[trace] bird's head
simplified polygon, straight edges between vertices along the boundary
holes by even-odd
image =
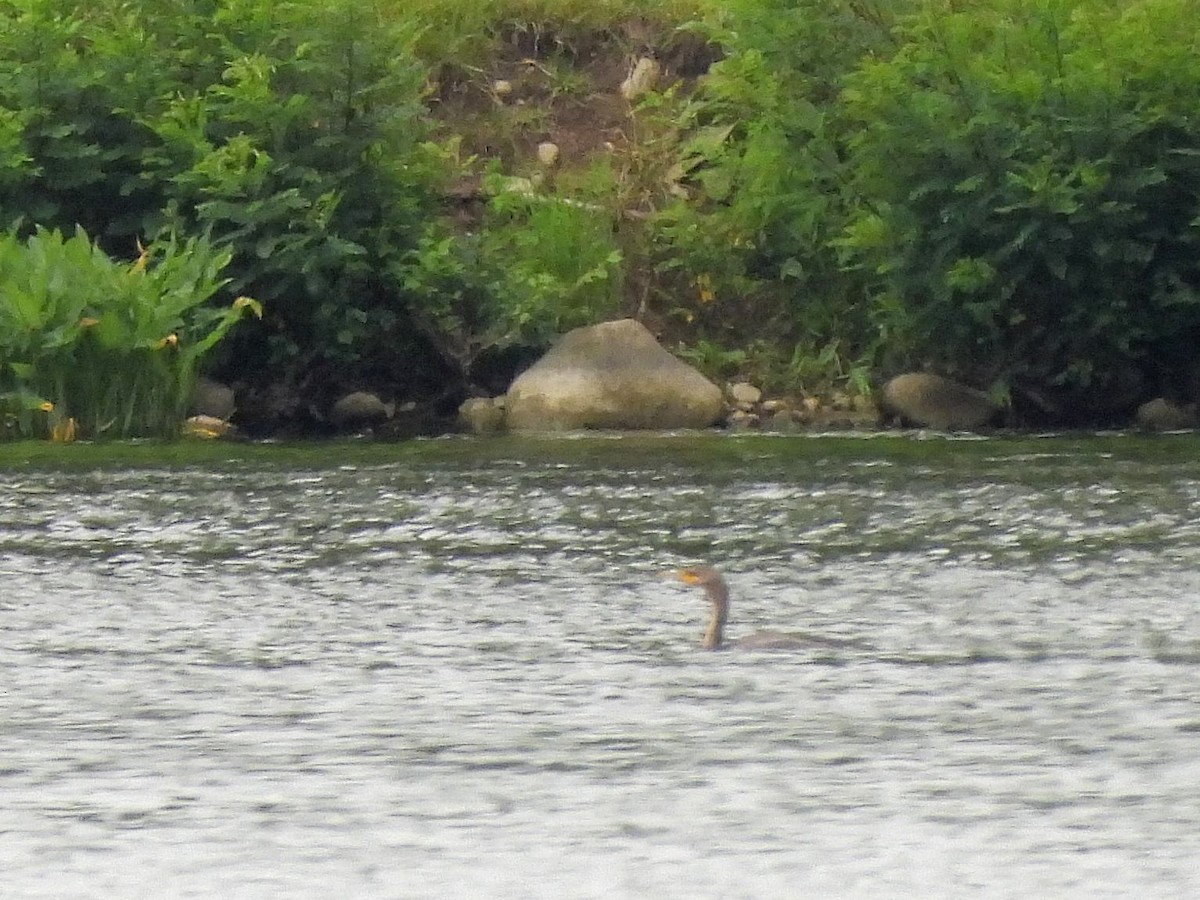
[[[687,585],[697,586],[705,586],[724,582],[722,576],[714,567],[703,565],[677,570],[676,577]]]

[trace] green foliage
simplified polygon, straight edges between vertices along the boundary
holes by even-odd
[[[622,254],[613,241],[613,219],[607,210],[587,200],[555,195],[544,196],[508,191],[495,196],[483,248],[488,267],[495,276],[493,322],[502,333],[532,343],[547,343],[553,336],[575,327],[611,317],[619,305]]]
[[[751,346],[748,362],[742,371],[766,391],[785,394],[832,392],[842,387],[865,397],[871,394],[869,370],[864,363],[846,363],[848,355],[836,339],[822,345],[799,343],[790,348],[763,341]]]
[[[823,346],[800,344],[789,347],[765,340],[754,340],[744,348],[728,348],[707,339],[702,339],[691,345],[678,348],[676,353],[715,381],[736,378],[747,379],[767,392],[776,394],[829,393],[845,388],[864,396],[870,395],[871,388],[868,368],[859,364],[846,368],[842,349],[835,340]]]
[[[878,280],[877,323],[895,359],[930,361],[979,379],[1057,385],[1069,391],[1110,388],[1129,366],[1191,345],[1200,321],[1200,65],[1194,27],[1200,8],[1194,0],[1153,0],[1116,4],[1098,0],[993,0],[986,8],[957,13],[950,4],[933,3],[905,24],[898,53],[864,64],[850,81],[843,102],[857,126],[849,157],[859,204],[839,244],[848,262]]]
[[[19,0],[0,13],[6,24],[0,43],[0,149],[10,148],[0,171],[0,221],[67,229],[81,224],[113,253],[132,253],[136,237],[164,232],[207,233],[234,252],[228,272],[230,293],[251,293],[270,302],[269,336],[243,366],[314,366],[359,363],[405,323],[398,285],[386,281],[387,259],[414,245],[429,211],[440,165],[423,144],[425,71],[410,52],[417,25],[397,18],[386,3],[310,0],[276,4],[239,0],[221,3],[148,0],[70,4],[57,0]]]
[[[744,320],[758,329],[750,333],[805,347],[805,358],[827,360],[826,378],[835,378],[870,349],[871,335],[861,279],[846,276],[830,243],[842,228],[853,202],[844,179],[844,126],[830,100],[837,96],[840,82],[864,55],[889,45],[889,6],[814,0],[741,0],[721,6],[712,35],[726,46],[727,57],[714,66],[687,110],[679,171],[692,197],[668,208],[657,218],[661,273],[683,272],[699,288],[680,312],[710,331]],[[835,359],[821,348],[836,347]]]
[[[414,342],[436,348],[449,367],[465,373],[480,346],[508,342],[543,343],[562,330],[631,309],[661,314],[695,344],[693,354],[725,370],[741,352],[739,367],[780,390],[863,383],[866,364],[932,365],[1003,390],[1020,383],[1102,391],[1119,373],[1191,362],[1200,324],[1200,54],[1195,53],[1200,0],[12,0],[0,6],[0,227],[47,242],[36,226],[68,232],[80,225],[109,254],[132,259],[139,239],[204,233],[229,255],[225,301],[241,292],[264,298],[269,319],[255,328],[237,329],[217,353],[246,374],[269,369],[323,383],[394,369]],[[609,119],[587,148],[566,154],[544,185],[489,183],[486,203],[465,203],[453,221],[441,201],[450,179],[504,164],[517,174],[533,143],[577,123],[599,92],[623,116],[603,54],[656,44],[669,70],[676,24],[721,47],[722,59],[699,81],[667,87],[640,100],[618,124]],[[31,351],[6,358],[4,404],[23,430],[63,401],[59,384],[34,381]],[[493,79],[529,56],[541,91],[508,103],[488,92]],[[433,144],[434,118],[457,103],[444,123],[494,122],[489,133]],[[102,331],[71,334],[88,315],[35,331],[74,348],[98,347]],[[123,417],[97,403],[92,430]],[[497,159],[458,159],[460,145]],[[26,314],[28,302],[11,300],[13,316]]]
[[[439,334],[444,355],[465,371],[474,352],[484,347],[509,344],[544,345],[566,330],[613,316],[621,300],[622,254],[614,239],[612,212],[584,196],[536,192],[530,184],[497,176],[489,180],[494,192],[482,230],[474,235],[449,235],[434,225],[396,269],[409,295],[420,298],[426,332]]]
[[[420,38],[421,55],[429,61],[474,66],[495,51],[493,41],[497,37],[516,41],[540,50],[568,48],[575,36],[601,31],[614,31],[629,23],[655,24],[668,29],[697,17],[708,6],[708,0],[656,0],[652,4],[641,0],[493,0],[487,4],[465,0],[406,0],[403,6],[407,16],[426,25]]]
[[[355,363],[404,325],[404,309],[398,302],[398,286],[384,280],[388,259],[414,244],[428,209],[437,165],[421,142],[423,70],[411,57],[412,28],[397,24],[378,3],[290,3],[276,7],[248,3],[245,18],[230,13],[222,54],[228,65],[200,92],[175,98],[152,123],[170,158],[164,173],[171,187],[171,208],[180,224],[207,230],[236,248],[233,289],[261,296],[275,315],[274,362],[308,365]]]
[[[24,242],[12,232],[0,241],[0,435],[30,436],[48,433],[55,424],[73,419],[84,435],[120,437],[175,434],[183,420],[200,363],[247,310],[262,314],[257,302],[242,298],[224,310],[206,304],[224,283],[221,273],[230,260],[230,251],[215,249],[207,239],[167,240],[149,247],[134,265],[114,262],[80,230],[68,240],[58,232],[40,229]]]
[[[747,351],[740,349],[728,349],[712,341],[701,339],[694,344],[677,350],[678,355],[689,362],[710,377],[716,379],[727,378],[734,375],[740,371],[749,357]]]
[[[0,224],[19,220],[72,227],[78,224],[100,237],[116,233],[132,235],[123,213],[139,200],[136,179],[140,138],[136,124],[113,108],[117,86],[127,85],[123,102],[133,109],[150,97],[146,86],[133,72],[140,55],[134,51],[126,17],[120,16],[120,39],[102,36],[95,47],[90,21],[99,10],[53,0],[25,0],[7,5],[0,14],[0,108],[5,110],[3,125],[7,177],[0,180]],[[125,249],[133,250],[132,238]]]

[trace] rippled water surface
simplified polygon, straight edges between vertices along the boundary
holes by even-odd
[[[1190,437],[972,440],[677,437],[313,447],[65,448],[0,459],[0,892],[5,898],[646,897],[1175,897],[1200,896],[1200,439]],[[730,635],[773,626],[860,639],[863,645],[785,652],[701,651],[704,598],[661,572],[700,559],[722,567],[734,593]]]

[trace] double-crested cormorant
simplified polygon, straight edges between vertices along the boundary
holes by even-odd
[[[759,631],[728,643],[724,639],[724,628],[727,621],[729,605],[729,594],[727,585],[720,572],[711,566],[704,565],[684,569],[677,572],[677,577],[688,585],[702,586],[712,605],[710,621],[702,642],[704,649],[715,650],[728,646],[744,649],[795,649],[819,647],[863,647],[862,643],[856,640],[793,632],[784,632],[769,630]]]

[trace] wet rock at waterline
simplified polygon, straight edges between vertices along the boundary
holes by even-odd
[[[236,428],[223,418],[200,414],[192,416],[185,420],[180,433],[182,437],[204,440],[213,440],[223,438],[235,438],[241,436]]]
[[[927,373],[907,373],[892,378],[883,388],[880,400],[880,413],[886,419],[898,419],[903,423],[943,430],[974,430],[987,425],[995,419],[1000,411],[998,406],[983,392],[943,377]]]
[[[458,411],[459,424],[465,429],[476,435],[495,434],[504,428],[505,412],[504,397],[486,398],[468,398],[461,404]]]
[[[578,328],[565,335],[536,363],[513,382],[506,397],[508,430],[517,431],[548,431],[587,428],[626,429],[704,428],[714,424],[722,414],[722,391],[692,367],[666,352],[644,326],[631,318]]]
[[[219,382],[204,378],[200,378],[195,385],[189,410],[193,416],[207,417],[220,420],[229,420],[236,410],[235,395],[231,388]]]
[[[1150,431],[1168,431],[1192,429],[1199,425],[1195,404],[1179,406],[1164,398],[1159,397],[1141,404],[1135,413],[1135,423],[1139,428]]]
[[[356,391],[339,398],[330,409],[329,420],[340,429],[351,429],[368,427],[379,424],[391,418],[395,411],[394,405],[384,403],[375,393]]]

